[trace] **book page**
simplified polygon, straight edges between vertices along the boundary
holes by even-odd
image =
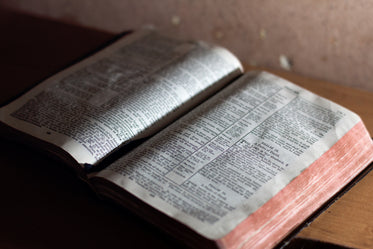
[[[81,164],[96,164],[119,146],[136,139],[150,135],[184,112],[189,107],[216,91],[242,72],[242,68],[238,60],[226,50],[199,42],[188,42],[172,39],[150,30],[145,30],[127,36],[94,55],[48,79],[23,96],[2,109],[0,115],[1,121],[14,128],[61,147],[69,153]]]
[[[227,234],[252,213],[269,200],[332,146],[360,120],[358,116],[336,104],[315,95],[293,84],[268,73],[250,73],[245,75],[208,101],[191,112],[129,154],[115,162],[95,176],[104,178],[118,185],[147,203],[193,229],[207,238],[218,239]]]

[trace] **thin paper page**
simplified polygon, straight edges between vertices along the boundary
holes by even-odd
[[[48,79],[22,97],[0,110],[1,121],[14,128],[61,147],[69,153],[80,163],[95,164],[119,146],[135,139],[151,134],[183,112],[190,103],[191,99],[196,97],[207,91],[211,94],[240,73],[241,65],[235,57],[225,50],[211,47],[193,42],[186,42],[169,38],[152,31],[142,31],[124,38],[96,54]]]
[[[117,161],[97,175],[115,183],[147,203],[190,227],[207,238],[218,239],[225,235],[282,189],[294,178],[324,153],[360,120],[358,116],[335,104],[319,97],[284,80],[267,73],[255,74],[251,73],[245,76],[181,119],[126,156]]]

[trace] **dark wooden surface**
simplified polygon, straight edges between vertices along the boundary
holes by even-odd
[[[179,248],[183,247],[176,240],[119,206],[98,199],[85,183],[78,179],[74,173],[59,163],[30,148],[0,139],[0,161],[2,177],[0,184],[0,248],[156,248]],[[1,33],[0,46],[0,73],[1,77],[0,102],[4,103],[54,73],[96,49],[113,38],[114,34],[107,33],[100,31],[58,23],[53,21],[0,10],[0,29]],[[310,227],[304,229],[298,237],[327,241],[347,246],[373,245],[372,239],[360,231],[355,232],[356,224],[363,222],[362,226],[370,235],[373,230],[373,209],[368,205],[373,199],[369,194],[359,195],[360,189],[368,191],[373,189],[373,183],[364,181],[363,187],[360,183],[352,189],[355,193],[352,197],[334,204],[332,213],[329,209],[313,222]],[[301,85],[338,102],[347,102],[347,106],[358,112],[363,118],[372,133],[373,127],[373,94],[338,86],[325,82],[308,79],[289,73],[275,72]],[[365,214],[372,218],[363,221],[346,216],[345,207],[351,207],[350,214],[361,212],[362,206]],[[364,241],[358,245],[345,240],[345,234],[352,236],[360,236]],[[340,228],[339,224],[343,224],[344,228]],[[371,173],[368,177],[373,178]]]

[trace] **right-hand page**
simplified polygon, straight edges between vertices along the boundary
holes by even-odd
[[[346,109],[307,91],[287,81],[270,74],[253,72],[245,75],[212,98],[139,147],[104,170],[97,175],[113,182],[152,206],[195,230],[200,234],[211,239],[218,239],[229,233],[241,222],[274,196],[290,182],[328,150],[360,121],[359,117]]]

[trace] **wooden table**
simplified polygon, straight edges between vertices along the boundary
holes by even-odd
[[[0,248],[7,248],[183,248],[179,243],[154,227],[115,204],[99,200],[90,189],[69,170],[57,162],[25,146],[0,140],[0,157],[2,177],[0,184],[1,203],[0,208]],[[0,48],[1,54],[0,59],[1,81],[0,102],[4,103],[43,79],[85,55],[111,39],[114,35],[100,31],[84,28],[0,10],[0,27],[1,31]],[[365,248],[373,247],[373,173],[370,173],[347,193],[312,222],[310,226],[302,230],[295,238],[305,238],[324,241],[346,246]],[[273,72],[317,93],[343,105],[359,114],[373,135],[373,93],[366,92],[336,85],[322,81],[310,79],[287,72],[275,71]]]

